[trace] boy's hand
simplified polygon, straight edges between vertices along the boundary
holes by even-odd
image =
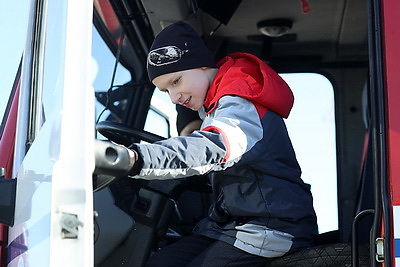
[[[138,152],[132,149],[126,148],[129,154],[130,158],[130,163],[131,169],[136,165],[134,164],[138,161],[139,155],[138,157]]]
[[[135,150],[128,148],[123,145],[116,143],[112,141],[111,142],[111,143],[127,150],[128,154],[130,158],[130,166],[131,168],[135,165],[135,161],[136,162],[138,158],[138,154]]]
[[[129,156],[130,162],[129,167],[130,165],[130,169],[127,174],[131,176],[137,175],[140,171],[142,169],[143,161],[141,157],[140,157],[138,153],[134,148],[130,147],[128,148],[122,145],[111,141],[113,144],[118,146],[126,150],[127,151]]]

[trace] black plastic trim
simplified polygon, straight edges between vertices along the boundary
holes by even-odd
[[[2,177],[1,179],[0,177],[0,222],[9,226],[13,226],[14,224],[15,205],[16,195],[16,190],[17,180],[15,179],[6,179]]]

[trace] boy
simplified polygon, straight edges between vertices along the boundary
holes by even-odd
[[[290,89],[277,73],[255,56],[244,53],[235,53],[224,58],[216,66],[201,37],[185,22],[177,22],[164,29],[155,39],[148,56],[147,66],[149,78],[160,90],[168,93],[173,103],[182,105],[198,112],[203,121],[201,129],[183,137],[177,137],[150,144],[135,144],[130,152],[135,163],[130,173],[132,178],[155,179],[170,179],[210,173],[214,202],[210,209],[208,217],[199,222],[193,230],[193,235],[184,238],[158,251],[150,259],[148,266],[241,266],[247,264],[264,266],[269,258],[277,257],[310,245],[317,228],[310,189],[300,178],[301,172],[282,117],[288,117],[293,104],[293,96]]]

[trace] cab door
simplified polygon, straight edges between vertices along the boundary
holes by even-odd
[[[382,46],[378,52],[378,56],[382,56],[380,70],[383,76],[378,76],[377,80],[382,83],[376,83],[383,88],[385,98],[382,105],[384,105],[386,125],[385,131],[386,145],[386,153],[382,158],[386,168],[383,178],[382,192],[383,212],[384,229],[381,234],[380,242],[383,243],[384,252],[379,255],[384,262],[385,266],[400,266],[400,163],[400,134],[400,118],[399,120],[400,108],[399,102],[400,100],[400,51],[398,47],[400,40],[400,31],[398,27],[398,15],[400,11],[400,2],[392,0],[388,1],[381,1],[380,5],[381,11],[381,30]]]
[[[91,40],[93,1],[53,0],[39,0],[31,2],[26,44],[23,57],[14,151],[12,176],[17,182],[14,223],[9,229],[7,266],[93,266],[93,215],[92,174],[94,167],[94,96],[90,81]]]

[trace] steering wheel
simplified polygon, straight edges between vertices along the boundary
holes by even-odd
[[[127,126],[123,124],[109,121],[101,121],[96,126],[97,131],[110,140],[123,145],[128,146],[137,141],[142,140],[151,143],[167,139],[152,133]],[[193,184],[193,179],[192,182],[181,179],[173,179],[168,182],[161,180],[154,180],[148,181],[147,187],[169,195],[174,195],[179,194],[188,188],[194,191],[200,190],[200,192],[209,192],[209,186],[201,185],[197,183]],[[94,179],[94,191],[98,191],[108,185],[115,180],[116,177],[108,175],[97,175]]]
[[[120,123],[108,121],[100,121],[96,126],[96,130],[101,134],[106,137],[110,140],[116,143],[121,144],[125,146],[129,146],[136,141],[141,140],[152,143],[163,140],[167,138],[145,131],[130,127]]]
[[[164,140],[165,138],[155,134],[146,131],[133,128],[127,126],[123,124],[109,121],[101,121],[96,126],[96,130],[104,136],[110,140],[118,144],[121,144],[127,147],[139,140],[142,140],[151,143],[158,141]],[[105,173],[104,170],[93,174],[93,188],[94,192],[98,191],[115,181],[122,176],[114,175],[109,173]],[[101,151],[97,154],[101,155],[98,161],[103,163],[99,165],[104,165],[104,162],[108,162],[106,156],[104,159],[103,155],[107,154],[106,151],[116,151],[119,149],[111,149],[113,144],[108,145],[111,146],[108,150],[106,146],[103,150],[100,142],[96,151]],[[108,170],[105,166],[99,166],[104,169]],[[116,156],[119,153],[115,153]],[[96,160],[97,162],[97,155]]]

